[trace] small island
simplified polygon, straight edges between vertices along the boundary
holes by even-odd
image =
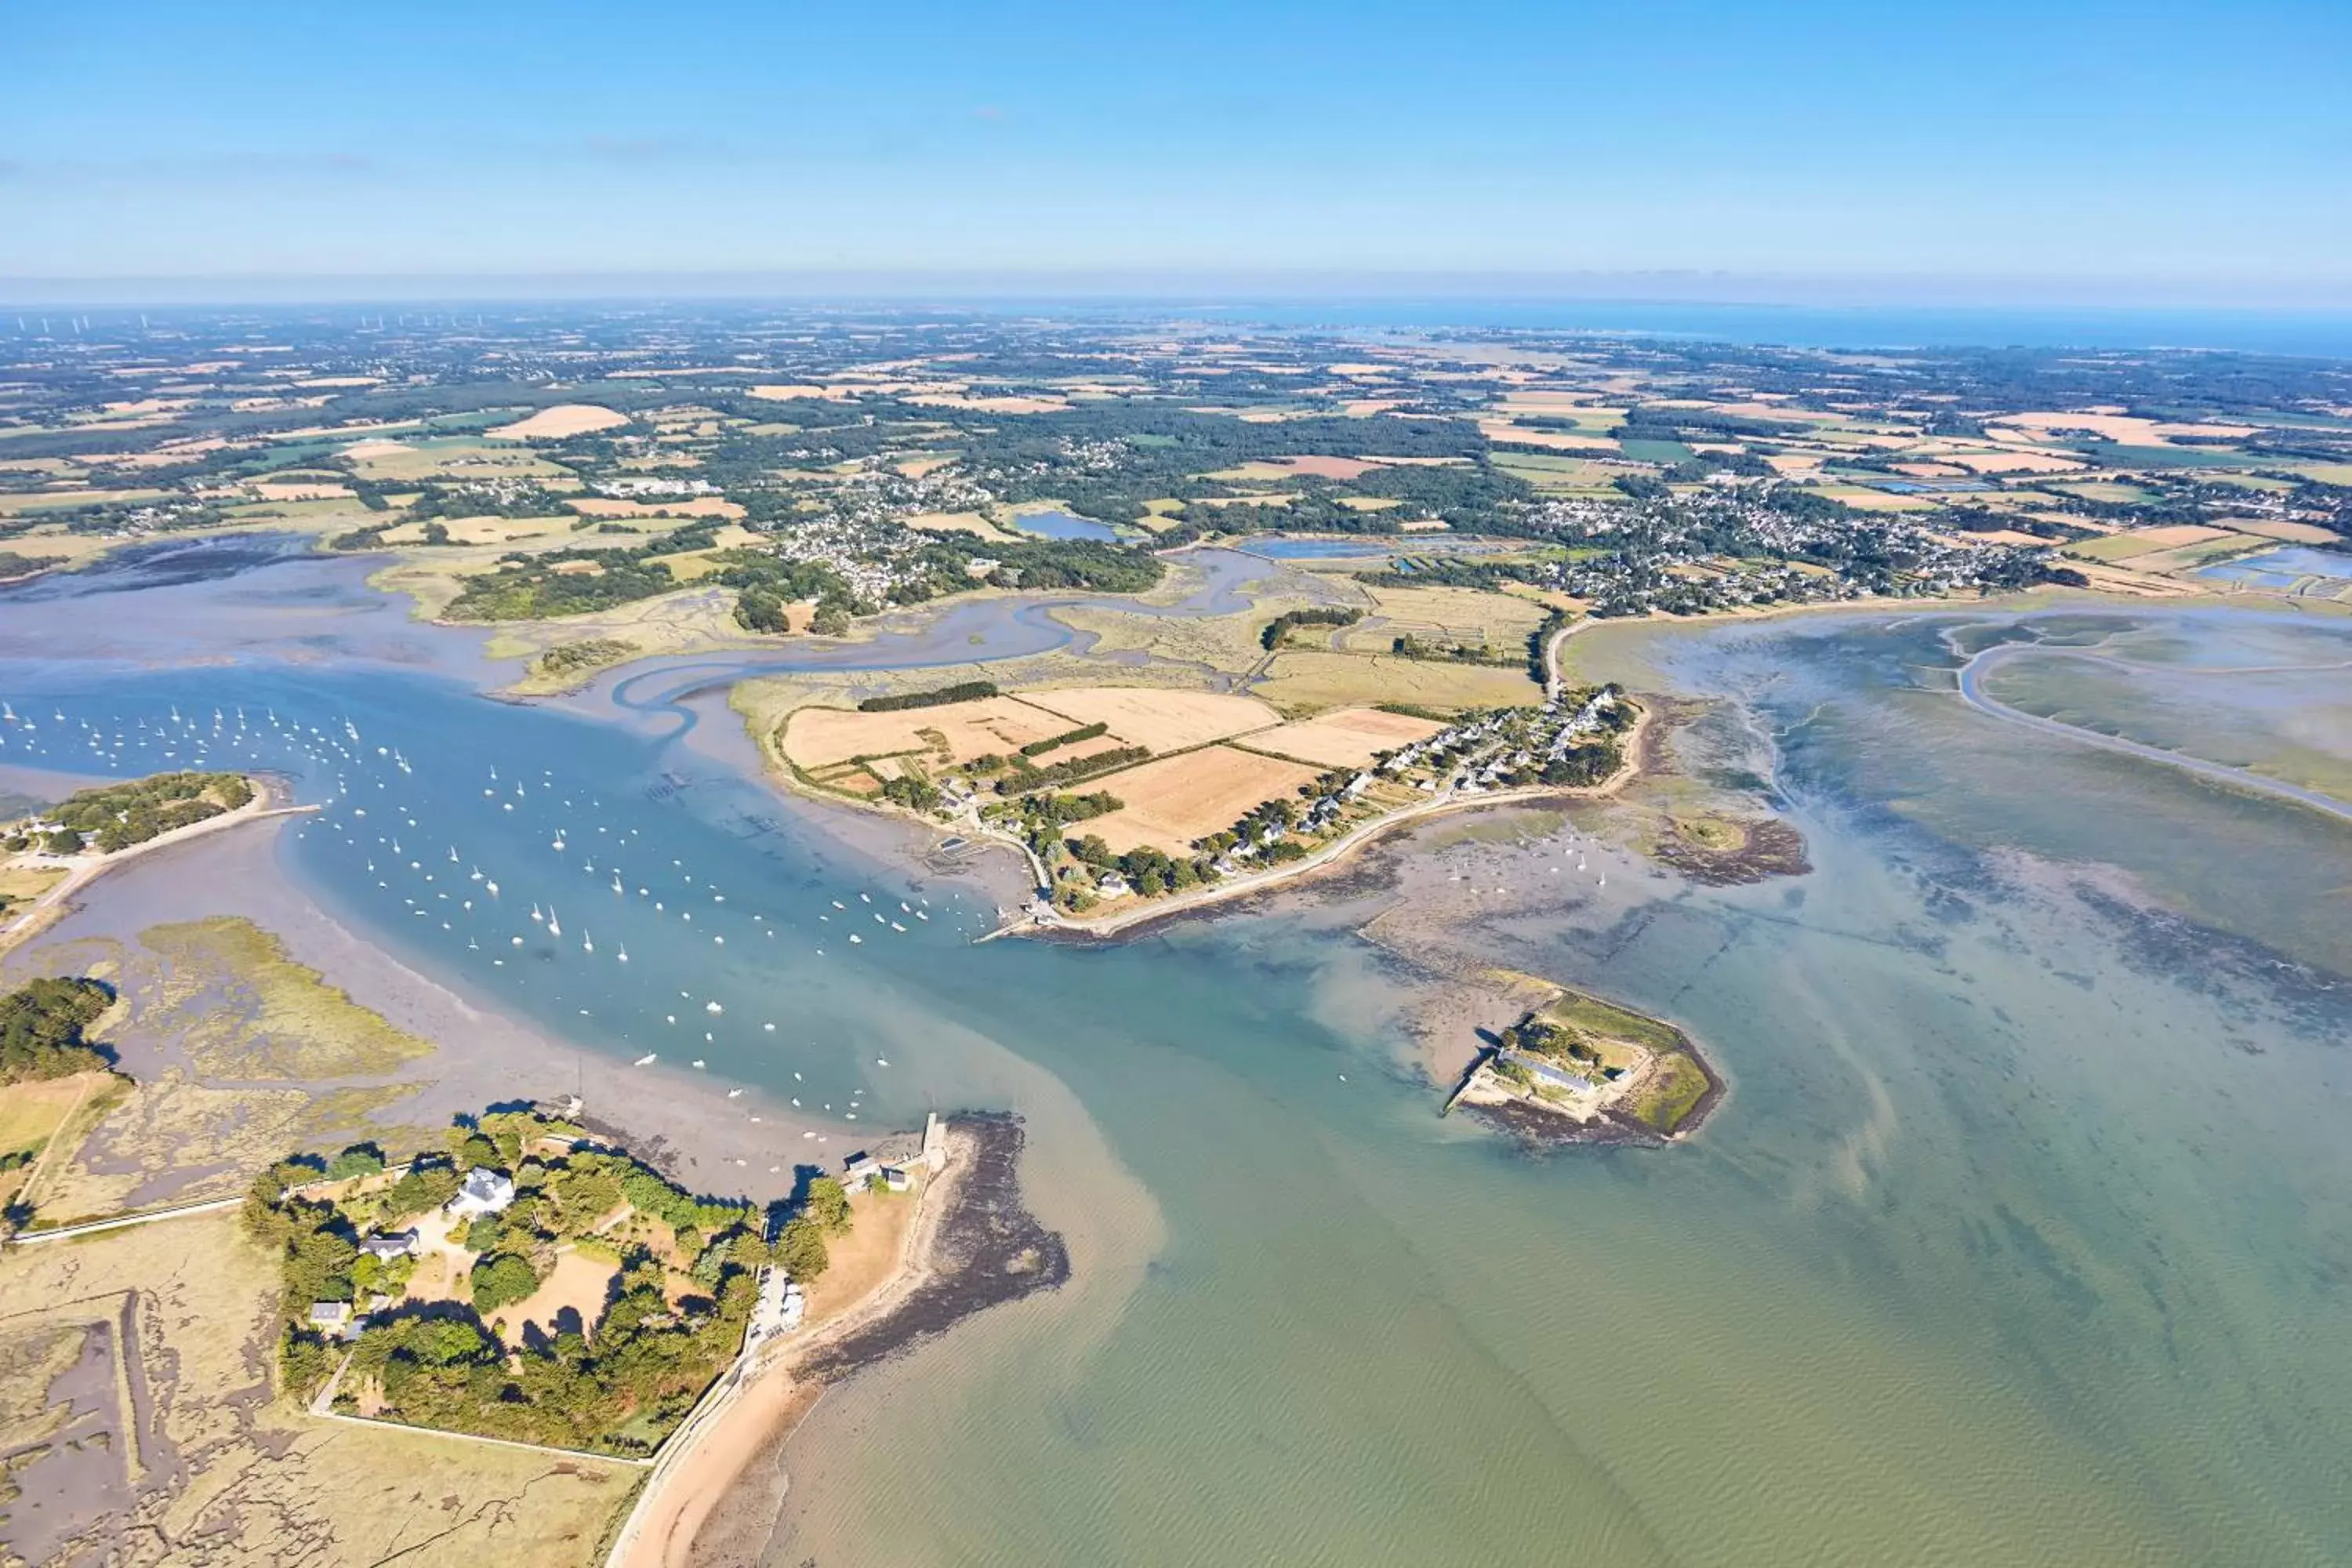
[[[1541,1142],[1656,1142],[1685,1136],[1696,1129],[1722,1096],[1723,1085],[1687,1037],[1675,1026],[1580,992],[1563,988],[1559,996],[1496,1035],[1444,1103],[1444,1113],[1462,1108],[1476,1110],[1524,1137]]]

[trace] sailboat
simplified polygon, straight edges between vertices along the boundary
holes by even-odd
[[[530,917],[535,923],[543,923],[545,917],[535,901],[531,910]]]
[[[612,890],[617,895],[625,895],[625,889],[619,877],[616,873],[612,883]]]
[[[583,949],[584,952],[592,953],[594,952],[592,936],[583,931]]]
[[[625,963],[628,963],[628,957],[624,945],[619,948],[616,956],[618,962]]]
[[[485,885],[486,891],[494,898],[498,896],[499,890],[499,884],[494,880],[486,880]]]
[[[551,935],[560,936],[562,932],[560,923],[551,905],[548,919],[549,931]]]

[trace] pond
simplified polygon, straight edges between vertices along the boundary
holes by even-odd
[[[1059,540],[1091,540],[1111,542],[1119,539],[1118,531],[1108,524],[1064,512],[1046,511],[1022,515],[1015,519],[1013,525],[1017,531]]]

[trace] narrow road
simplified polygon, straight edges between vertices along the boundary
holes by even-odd
[[[241,1205],[245,1197],[238,1195],[175,1205],[136,1214],[61,1226],[19,1233],[7,1238],[8,1245],[20,1246],[33,1245],[216,1212]]]

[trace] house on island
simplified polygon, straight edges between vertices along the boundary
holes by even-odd
[[[477,1165],[467,1173],[457,1194],[449,1201],[446,1211],[454,1218],[466,1220],[499,1212],[511,1205],[515,1194],[514,1183],[506,1173]]]
[[[355,1339],[363,1321],[354,1315],[352,1303],[345,1301],[318,1301],[312,1303],[308,1312],[308,1323],[312,1330],[330,1338]]]
[[[1571,1093],[1589,1093],[1596,1087],[1591,1079],[1559,1066],[1540,1057],[1516,1051],[1500,1052],[1505,1059],[1528,1071],[1536,1079]]]
[[[843,1180],[845,1189],[854,1192],[877,1186],[891,1192],[906,1192],[911,1190],[913,1162],[896,1158],[886,1161],[864,1151],[846,1159]]]
[[[1132,890],[1128,881],[1120,872],[1115,870],[1104,873],[1098,879],[1096,885],[1097,893],[1103,899],[1117,899],[1129,896]]]
[[[374,1234],[362,1239],[357,1245],[361,1252],[384,1262],[415,1254],[420,1239],[417,1231],[412,1228],[402,1232]]]

